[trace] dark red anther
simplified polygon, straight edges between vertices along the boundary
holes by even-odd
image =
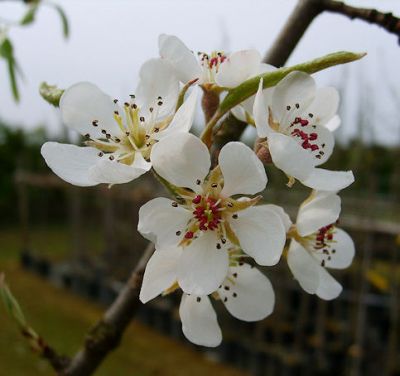
[[[316,140],[318,137],[317,133],[311,133],[309,136],[309,140],[312,141]]]
[[[300,123],[302,127],[303,125],[303,127],[308,125],[309,123],[309,121],[305,119],[300,119]]]
[[[187,231],[189,232],[186,232],[185,237],[187,239],[192,239],[194,235],[195,234],[191,231]]]
[[[311,145],[311,150],[314,151],[318,150],[319,148],[319,146],[315,144]]]
[[[198,204],[200,203],[202,198],[201,195],[197,195],[197,197],[196,195],[192,201],[194,204]]]

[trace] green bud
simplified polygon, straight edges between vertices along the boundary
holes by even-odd
[[[59,106],[60,99],[64,91],[63,89],[59,89],[56,85],[50,85],[45,82],[42,82],[39,88],[39,92],[43,99],[44,99],[49,103],[56,107],[60,107]]]

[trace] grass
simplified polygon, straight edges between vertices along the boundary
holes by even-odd
[[[57,225],[40,225],[42,226],[31,227],[29,233],[29,249],[39,255],[53,261],[57,261],[66,257],[71,256],[71,250],[73,247],[73,241],[71,231],[67,226]],[[15,227],[11,227],[0,230],[0,235],[4,246],[1,247],[0,256],[0,261],[10,259],[17,259],[22,246],[22,241],[19,228]],[[103,248],[102,238],[98,234],[97,230],[93,229],[85,233],[87,243],[90,244],[90,254],[100,253]]]
[[[40,278],[21,269],[17,261],[18,239],[14,230],[0,231],[2,246],[0,261],[0,269],[6,273],[6,279],[14,294],[18,299],[31,326],[61,353],[71,355],[81,346],[86,330],[101,317],[102,308],[68,292],[51,285]],[[119,348],[107,358],[96,374],[98,376],[141,376],[160,375],[164,376],[203,375],[239,376],[243,373],[223,365],[215,363],[192,349],[189,345],[164,337],[155,331],[134,321],[127,331]],[[15,376],[28,375],[33,376],[54,374],[48,364],[31,351],[15,325],[6,315],[5,308],[0,304],[0,375]],[[47,235],[49,248],[56,252],[51,243],[60,245],[60,238],[55,234]],[[39,232],[34,235],[39,241],[43,235]]]

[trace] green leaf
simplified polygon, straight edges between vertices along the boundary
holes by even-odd
[[[5,282],[4,274],[0,274],[0,296],[10,316],[22,327],[26,327],[26,320],[18,302],[13,295]]]
[[[20,25],[27,25],[31,24],[35,20],[36,12],[39,6],[39,4],[38,3],[34,3],[30,5],[27,11],[20,21]]]
[[[13,47],[11,42],[8,38],[4,38],[0,45],[0,57],[4,58],[7,63],[7,67],[12,91],[15,101],[19,102],[19,92],[17,84],[16,75],[16,70],[17,66],[16,61],[14,57],[13,51]]]
[[[39,88],[39,92],[42,97],[49,103],[56,107],[60,107],[59,106],[60,99],[64,91],[63,89],[59,89],[56,85],[50,85],[45,82],[42,82]]]
[[[51,4],[58,13],[61,19],[63,32],[64,38],[68,38],[69,36],[69,23],[66,15],[62,7],[57,4]]]
[[[223,114],[257,92],[260,79],[263,78],[263,87],[266,88],[274,86],[292,71],[300,71],[312,74],[330,67],[358,60],[365,56],[366,53],[336,52],[308,62],[296,65],[291,67],[281,68],[274,71],[265,73],[252,78],[244,82],[240,85],[233,89],[229,90],[228,94],[221,103],[218,111]]]

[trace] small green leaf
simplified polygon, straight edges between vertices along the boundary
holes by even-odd
[[[60,99],[64,91],[63,89],[59,89],[56,85],[50,85],[45,82],[42,82],[39,88],[39,92],[42,97],[49,103],[56,107],[60,106],[59,105]]]
[[[38,9],[39,4],[38,3],[34,3],[30,5],[27,11],[20,21],[20,25],[27,25],[31,24],[35,20],[36,12]]]
[[[7,67],[12,91],[14,99],[18,102],[19,100],[19,92],[17,84],[16,76],[16,72],[17,64],[13,52],[13,47],[11,42],[8,38],[4,38],[0,45],[0,57],[4,58],[7,63]]]
[[[330,67],[358,60],[365,56],[365,53],[337,52],[313,60],[308,62],[296,65],[291,67],[281,68],[274,71],[265,73],[252,78],[244,82],[240,85],[228,92],[228,94],[222,102],[218,111],[223,114],[256,93],[257,91],[260,79],[263,78],[263,87],[266,88],[274,86],[292,71],[300,71],[312,74]]]
[[[5,282],[5,278],[4,274],[0,274],[0,296],[10,316],[22,327],[26,327],[26,320],[18,302],[13,295]]]
[[[69,23],[66,15],[62,7],[57,4],[52,4],[52,5],[59,15],[62,23],[62,26],[64,38],[68,38],[69,36]]]

